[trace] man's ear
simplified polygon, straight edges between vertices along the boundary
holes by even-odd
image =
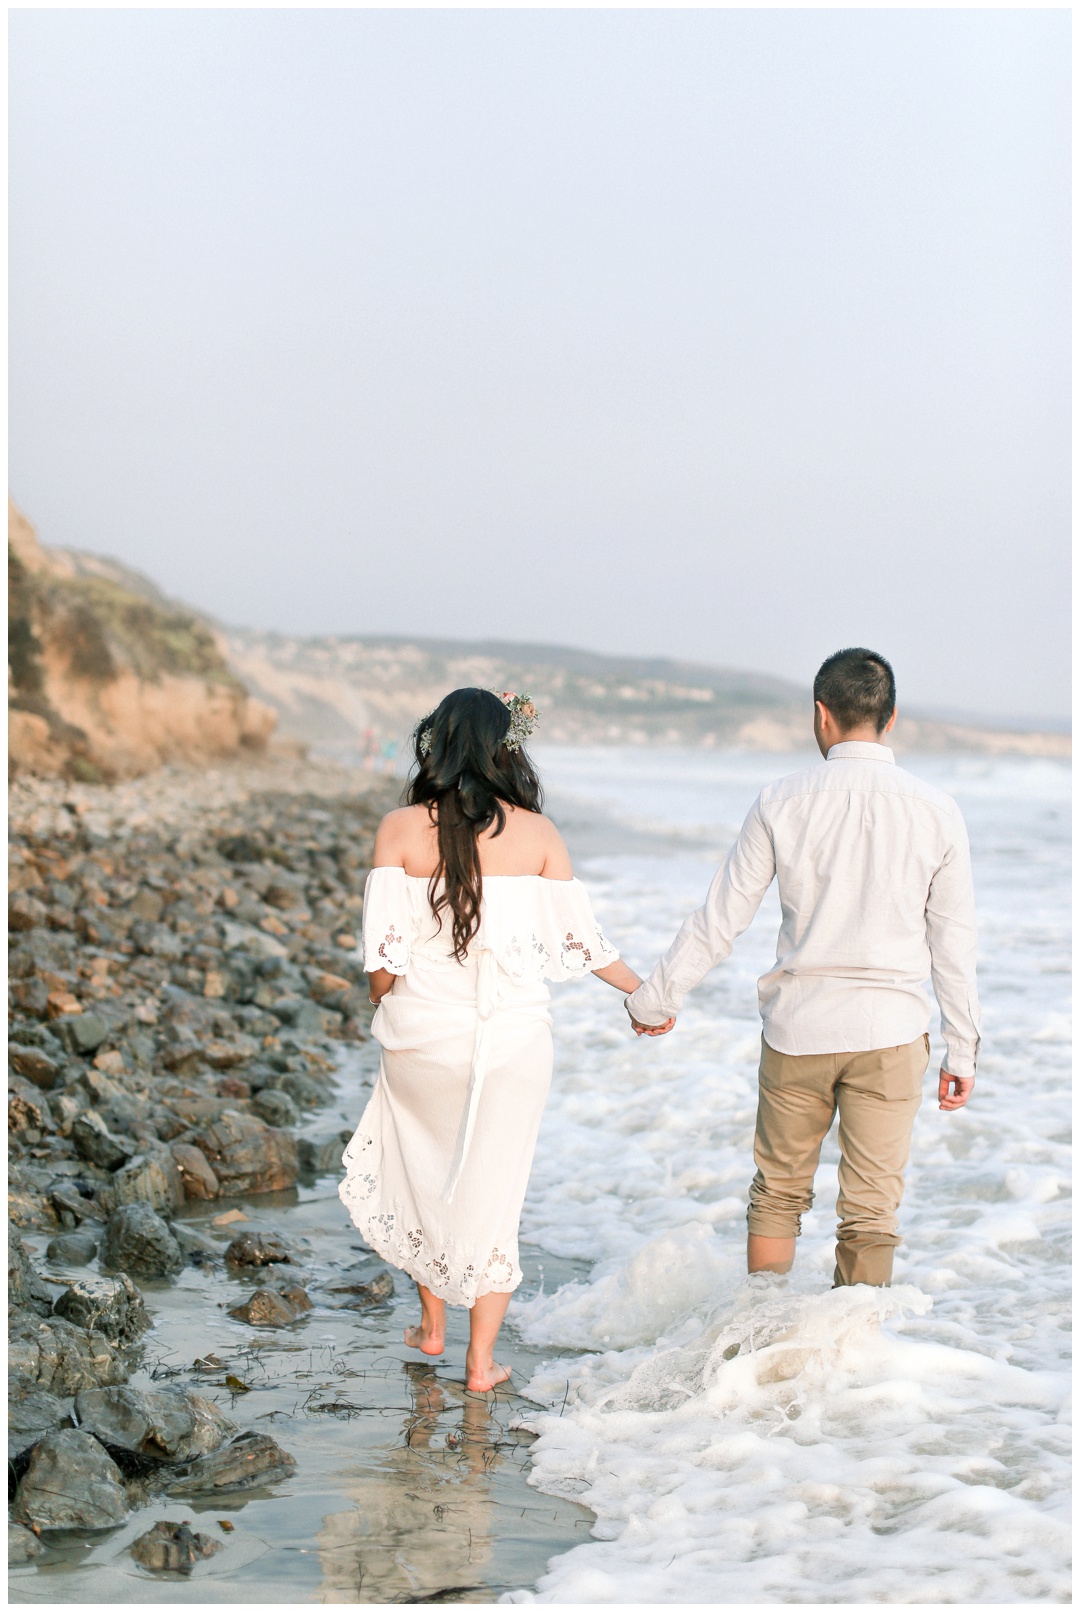
[[[891,731],[896,721],[897,715],[897,709],[895,706],[892,713],[883,730],[883,734]]]

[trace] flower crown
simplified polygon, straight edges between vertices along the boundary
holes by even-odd
[[[518,751],[531,735],[536,723],[539,719],[539,713],[528,692],[519,694],[491,689],[510,711],[510,728],[505,741],[506,748],[511,751]]]
[[[540,715],[528,693],[519,694],[491,689],[506,707],[510,714],[510,727],[504,742],[509,751],[518,751],[530,736]],[[433,738],[431,718],[435,713],[430,713],[418,726],[419,735],[418,748],[421,756],[425,756],[430,752]]]

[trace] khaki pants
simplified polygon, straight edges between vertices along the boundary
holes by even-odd
[[[923,1036],[910,1044],[864,1052],[796,1056],[778,1053],[762,1040],[759,1099],[754,1154],[758,1169],[750,1189],[749,1232],[782,1239],[800,1235],[802,1213],[813,1204],[813,1182],[822,1143],[838,1110],[840,1154],[838,1210],[839,1221],[834,1285],[890,1284],[894,1249],[898,1243],[897,1218],[914,1119],[921,1099],[921,1084],[929,1059],[929,1036]]]

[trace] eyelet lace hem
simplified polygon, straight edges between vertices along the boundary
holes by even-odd
[[[477,1298],[489,1292],[512,1292],[520,1284],[523,1274],[518,1264],[516,1248],[492,1248],[486,1260],[470,1259],[448,1240],[438,1250],[428,1243],[421,1229],[408,1225],[408,1217],[394,1210],[365,1213],[365,1202],[371,1198],[377,1185],[375,1174],[353,1165],[338,1192],[361,1236],[378,1255],[450,1304],[471,1308]],[[372,1144],[370,1137],[360,1142],[360,1153]]]

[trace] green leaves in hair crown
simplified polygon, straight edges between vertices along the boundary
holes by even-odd
[[[507,708],[510,714],[510,728],[505,741],[506,748],[511,751],[518,751],[531,735],[540,715],[529,693],[517,694],[513,692],[491,689]]]

